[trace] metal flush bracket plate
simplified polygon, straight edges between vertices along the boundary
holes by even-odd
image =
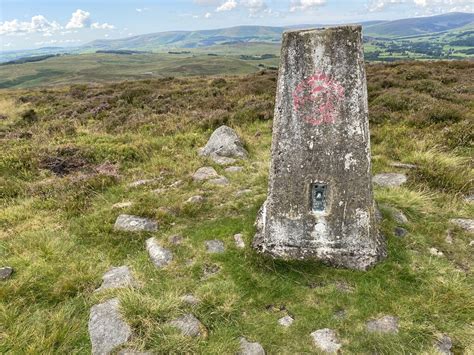
[[[328,184],[322,183],[312,183],[311,186],[311,207],[313,212],[324,212],[326,208],[327,190],[328,190],[327,185]]]

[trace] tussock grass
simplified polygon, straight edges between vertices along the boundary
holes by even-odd
[[[412,353],[433,354],[433,344],[442,333],[452,337],[456,354],[474,352],[472,324],[473,301],[471,235],[449,223],[449,218],[473,216],[474,210],[464,199],[472,190],[472,135],[469,130],[473,107],[473,63],[419,63],[368,66],[373,172],[407,172],[408,184],[396,189],[375,188],[375,196],[384,216],[380,229],[388,241],[389,258],[366,273],[332,268],[313,262],[283,262],[257,256],[249,246],[253,237],[255,216],[266,196],[275,80],[275,73],[223,78],[169,78],[91,86],[86,85],[25,91],[2,91],[0,95],[1,133],[2,145],[0,187],[0,260],[16,269],[12,278],[0,285],[0,353],[86,353],[90,351],[87,327],[90,306],[115,296],[120,299],[122,313],[135,332],[128,347],[163,353],[236,353],[240,335],[262,344],[268,353],[315,353],[309,334],[316,329],[329,327],[338,331],[345,352],[395,354]],[[230,174],[208,158],[198,157],[197,148],[203,146],[214,128],[224,123],[234,127],[250,152],[250,159],[238,162],[244,172]],[[129,265],[138,283],[138,288],[97,292],[103,274],[112,266]],[[161,226],[157,233],[130,233],[113,231],[114,220],[122,212],[156,219]],[[208,337],[201,339],[185,339],[167,322],[190,311],[207,327]],[[145,240],[151,236],[173,251],[174,259],[167,268],[158,270],[152,265],[145,250]],[[370,334],[365,330],[366,321],[388,314],[400,317],[400,332],[395,335]],[[218,187],[192,181],[191,173],[207,164],[229,179],[229,186]],[[394,235],[395,222],[390,208],[400,209],[408,218],[408,235],[401,240]],[[211,239],[222,239],[227,251],[223,254],[206,254],[204,242]],[[191,292],[202,301],[196,306],[185,305],[179,297]],[[277,320],[288,313],[296,319],[288,330],[278,326]],[[36,112],[39,120],[25,124],[20,115],[30,108]],[[70,168],[61,175],[48,168],[58,159]],[[242,232],[247,247],[242,251],[234,245],[233,235]],[[206,198],[200,205],[185,204],[187,198],[199,194]],[[389,165],[396,161],[418,165],[416,169],[400,169]],[[134,202],[129,208],[113,209],[112,204],[125,201]],[[138,179],[155,179],[150,183],[134,187],[128,185]],[[181,234],[183,243],[173,246],[169,237]],[[443,257],[433,256],[428,249],[433,247],[444,253]],[[236,195],[241,189],[252,189],[250,194]],[[453,243],[445,241],[448,229]],[[334,316],[344,310],[345,317]]]

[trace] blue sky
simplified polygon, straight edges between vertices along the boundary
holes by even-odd
[[[95,39],[120,38],[147,33],[175,30],[193,30],[228,27],[238,25],[265,25],[274,26],[300,24],[324,24],[356,22],[379,19],[389,20],[408,17],[432,15],[453,11],[474,12],[474,0],[173,0],[140,0],[136,1],[116,0],[93,1],[89,0],[0,0],[0,50],[35,48],[47,46],[77,46]]]

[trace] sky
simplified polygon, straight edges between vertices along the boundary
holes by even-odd
[[[280,26],[303,24],[324,24],[353,23],[370,20],[386,20],[439,14],[456,11],[463,12],[474,12],[474,0],[138,0],[134,1],[117,0],[0,0],[0,50],[4,51],[52,46],[78,46],[96,39],[106,39],[121,38],[142,34],[166,31],[222,28],[240,25],[257,25]]]

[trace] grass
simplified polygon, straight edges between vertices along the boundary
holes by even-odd
[[[266,195],[273,106],[276,76],[273,72],[222,78],[168,78],[97,85],[77,85],[29,90],[4,90],[0,92],[0,134],[3,150],[0,162],[0,260],[16,269],[12,278],[0,284],[0,353],[89,353],[90,347],[87,328],[90,306],[115,296],[120,298],[122,313],[135,333],[128,347],[163,353],[236,353],[240,335],[261,343],[268,353],[315,353],[309,333],[327,327],[338,331],[345,353],[434,353],[433,344],[442,333],[451,336],[456,354],[466,354],[474,352],[472,258],[469,243],[473,236],[449,223],[449,218],[473,216],[473,206],[463,199],[472,192],[472,133],[467,128],[473,120],[474,64],[466,62],[443,62],[427,65],[420,64],[368,65],[368,74],[373,172],[404,171],[389,165],[394,161],[416,164],[420,168],[407,171],[409,178],[406,186],[394,189],[375,188],[375,197],[385,217],[380,227],[388,242],[389,258],[368,272],[335,269],[313,262],[282,262],[260,257],[249,247],[254,231],[255,216]],[[238,163],[245,168],[241,173],[228,174],[210,160],[197,156],[197,148],[204,145],[212,130],[224,123],[235,128],[249,150],[250,159]],[[141,287],[95,293],[103,275],[111,266],[129,265]],[[160,224],[159,232],[137,234],[113,231],[113,223],[120,212],[155,218]],[[206,339],[187,339],[166,324],[169,320],[190,311],[204,323],[209,333]],[[144,241],[152,235],[174,252],[174,260],[167,268],[159,270],[152,265],[145,250]],[[400,317],[400,331],[396,336],[366,333],[365,322],[388,313]],[[199,166],[212,165],[232,182],[225,188],[192,182],[191,175]],[[409,234],[401,240],[393,236],[396,222],[390,212],[393,206],[407,214]],[[204,242],[210,239],[223,239],[227,251],[220,255],[206,254]],[[181,302],[179,297],[190,292],[202,301],[194,308]],[[296,319],[289,329],[278,327],[277,320],[288,313]],[[232,235],[242,232],[247,246],[243,251],[234,246]],[[197,193],[207,197],[204,203],[196,206],[183,203]],[[145,178],[157,178],[153,183],[132,188],[128,183]],[[169,237],[179,234],[185,238],[181,245],[172,245]],[[131,207],[113,209],[113,203],[132,201]],[[430,115],[437,106],[452,110],[441,115]],[[431,246],[445,253],[441,258],[429,254]],[[220,269],[217,274],[204,278],[204,269]],[[252,193],[236,196],[236,191],[251,188]],[[453,239],[452,245],[445,240],[448,228]],[[347,285],[349,292],[340,291],[339,284]],[[180,179],[182,183],[174,188],[169,186]],[[334,316],[343,309],[345,318]],[[160,195],[151,191],[166,188]]]

